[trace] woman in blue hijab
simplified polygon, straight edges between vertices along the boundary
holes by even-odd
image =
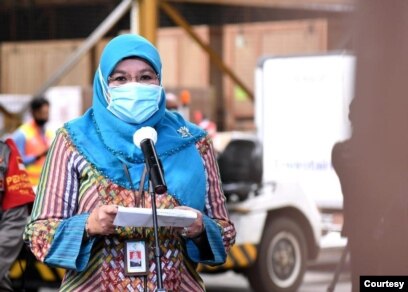
[[[177,227],[160,227],[158,235],[160,244],[163,288],[169,291],[205,291],[203,282],[195,269],[198,263],[214,265],[224,263],[228,251],[235,241],[235,229],[228,216],[213,148],[207,133],[200,128],[185,120],[178,114],[165,110],[165,95],[161,78],[161,61],[157,49],[143,37],[131,34],[114,37],[105,47],[94,80],[94,94],[92,107],[81,117],[67,123],[60,129],[48,153],[41,177],[30,221],[25,230],[24,237],[36,257],[48,265],[65,268],[66,272],[60,291],[153,291],[158,288],[157,270],[154,249],[155,245],[153,227],[116,226],[113,222],[120,207],[132,207],[151,208],[152,204],[148,180],[145,176],[145,163],[143,153],[134,143],[134,135],[150,126],[157,134],[156,151],[161,163],[167,188],[166,192],[154,195],[156,207],[163,209],[186,209],[196,214],[196,219],[188,226],[182,229]]]

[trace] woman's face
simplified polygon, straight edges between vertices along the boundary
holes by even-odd
[[[108,78],[108,87],[114,87],[119,86],[131,82],[135,82],[145,84],[151,84],[158,85],[160,84],[159,77],[152,67],[148,63],[141,59],[137,58],[129,58],[131,59],[126,59],[119,62]]]

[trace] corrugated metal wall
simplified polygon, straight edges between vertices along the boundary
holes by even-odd
[[[265,55],[277,55],[311,53],[327,51],[328,27],[328,20],[320,19],[241,24],[224,26],[221,34],[212,35],[209,26],[195,26],[195,31],[205,42],[209,42],[211,38],[221,39],[223,50],[221,54],[224,61],[239,77],[249,88],[254,89],[254,72],[258,59]],[[192,88],[212,93],[207,102],[199,101],[200,106],[207,104],[211,108],[208,112],[213,116],[216,109],[212,99],[221,98],[226,109],[224,119],[227,129],[252,128],[253,108],[252,103],[227,76],[223,78],[223,89],[211,87],[210,78],[211,66],[208,55],[180,28],[161,28],[158,33],[158,48],[161,54],[163,65],[163,82],[166,87],[175,89],[186,88]],[[2,43],[0,49],[1,73],[0,93],[34,94],[41,86],[71,54],[78,47],[82,40],[64,40],[62,41],[50,41]],[[84,87],[91,87],[95,68],[98,63],[99,56],[107,40],[102,40],[94,50],[85,55],[75,67],[61,81],[57,85],[78,85]]]
[[[254,90],[254,75],[256,66],[260,57],[267,55],[282,55],[315,53],[327,51],[327,33],[328,22],[322,18],[315,20],[293,21],[285,21],[269,23],[256,23],[241,25],[231,25],[225,26],[224,35],[224,60],[234,71],[238,73],[247,87]],[[230,110],[227,119],[227,128],[249,128],[253,126],[253,109],[252,102],[230,79],[224,78],[224,98],[227,106]]]
[[[1,77],[1,93],[33,94],[55,71],[78,46],[82,40],[70,40],[68,41],[43,41],[27,42],[5,43],[1,44]],[[81,60],[57,85],[72,85],[89,86],[89,71],[91,63],[91,55],[87,53]]]

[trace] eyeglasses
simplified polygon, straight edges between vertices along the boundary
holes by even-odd
[[[147,84],[158,84],[159,82],[159,75],[152,71],[153,72],[147,71],[149,72],[144,72],[141,74],[137,76],[132,77],[130,74],[124,73],[119,72],[115,73],[108,77],[109,85],[116,86],[122,85],[133,81],[133,80],[138,83]]]

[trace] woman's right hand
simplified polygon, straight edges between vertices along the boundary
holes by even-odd
[[[92,210],[92,211],[88,218],[86,225],[86,231],[89,236],[102,235],[108,235],[114,233],[116,227],[113,223],[117,213],[118,209],[118,205],[101,205]]]

